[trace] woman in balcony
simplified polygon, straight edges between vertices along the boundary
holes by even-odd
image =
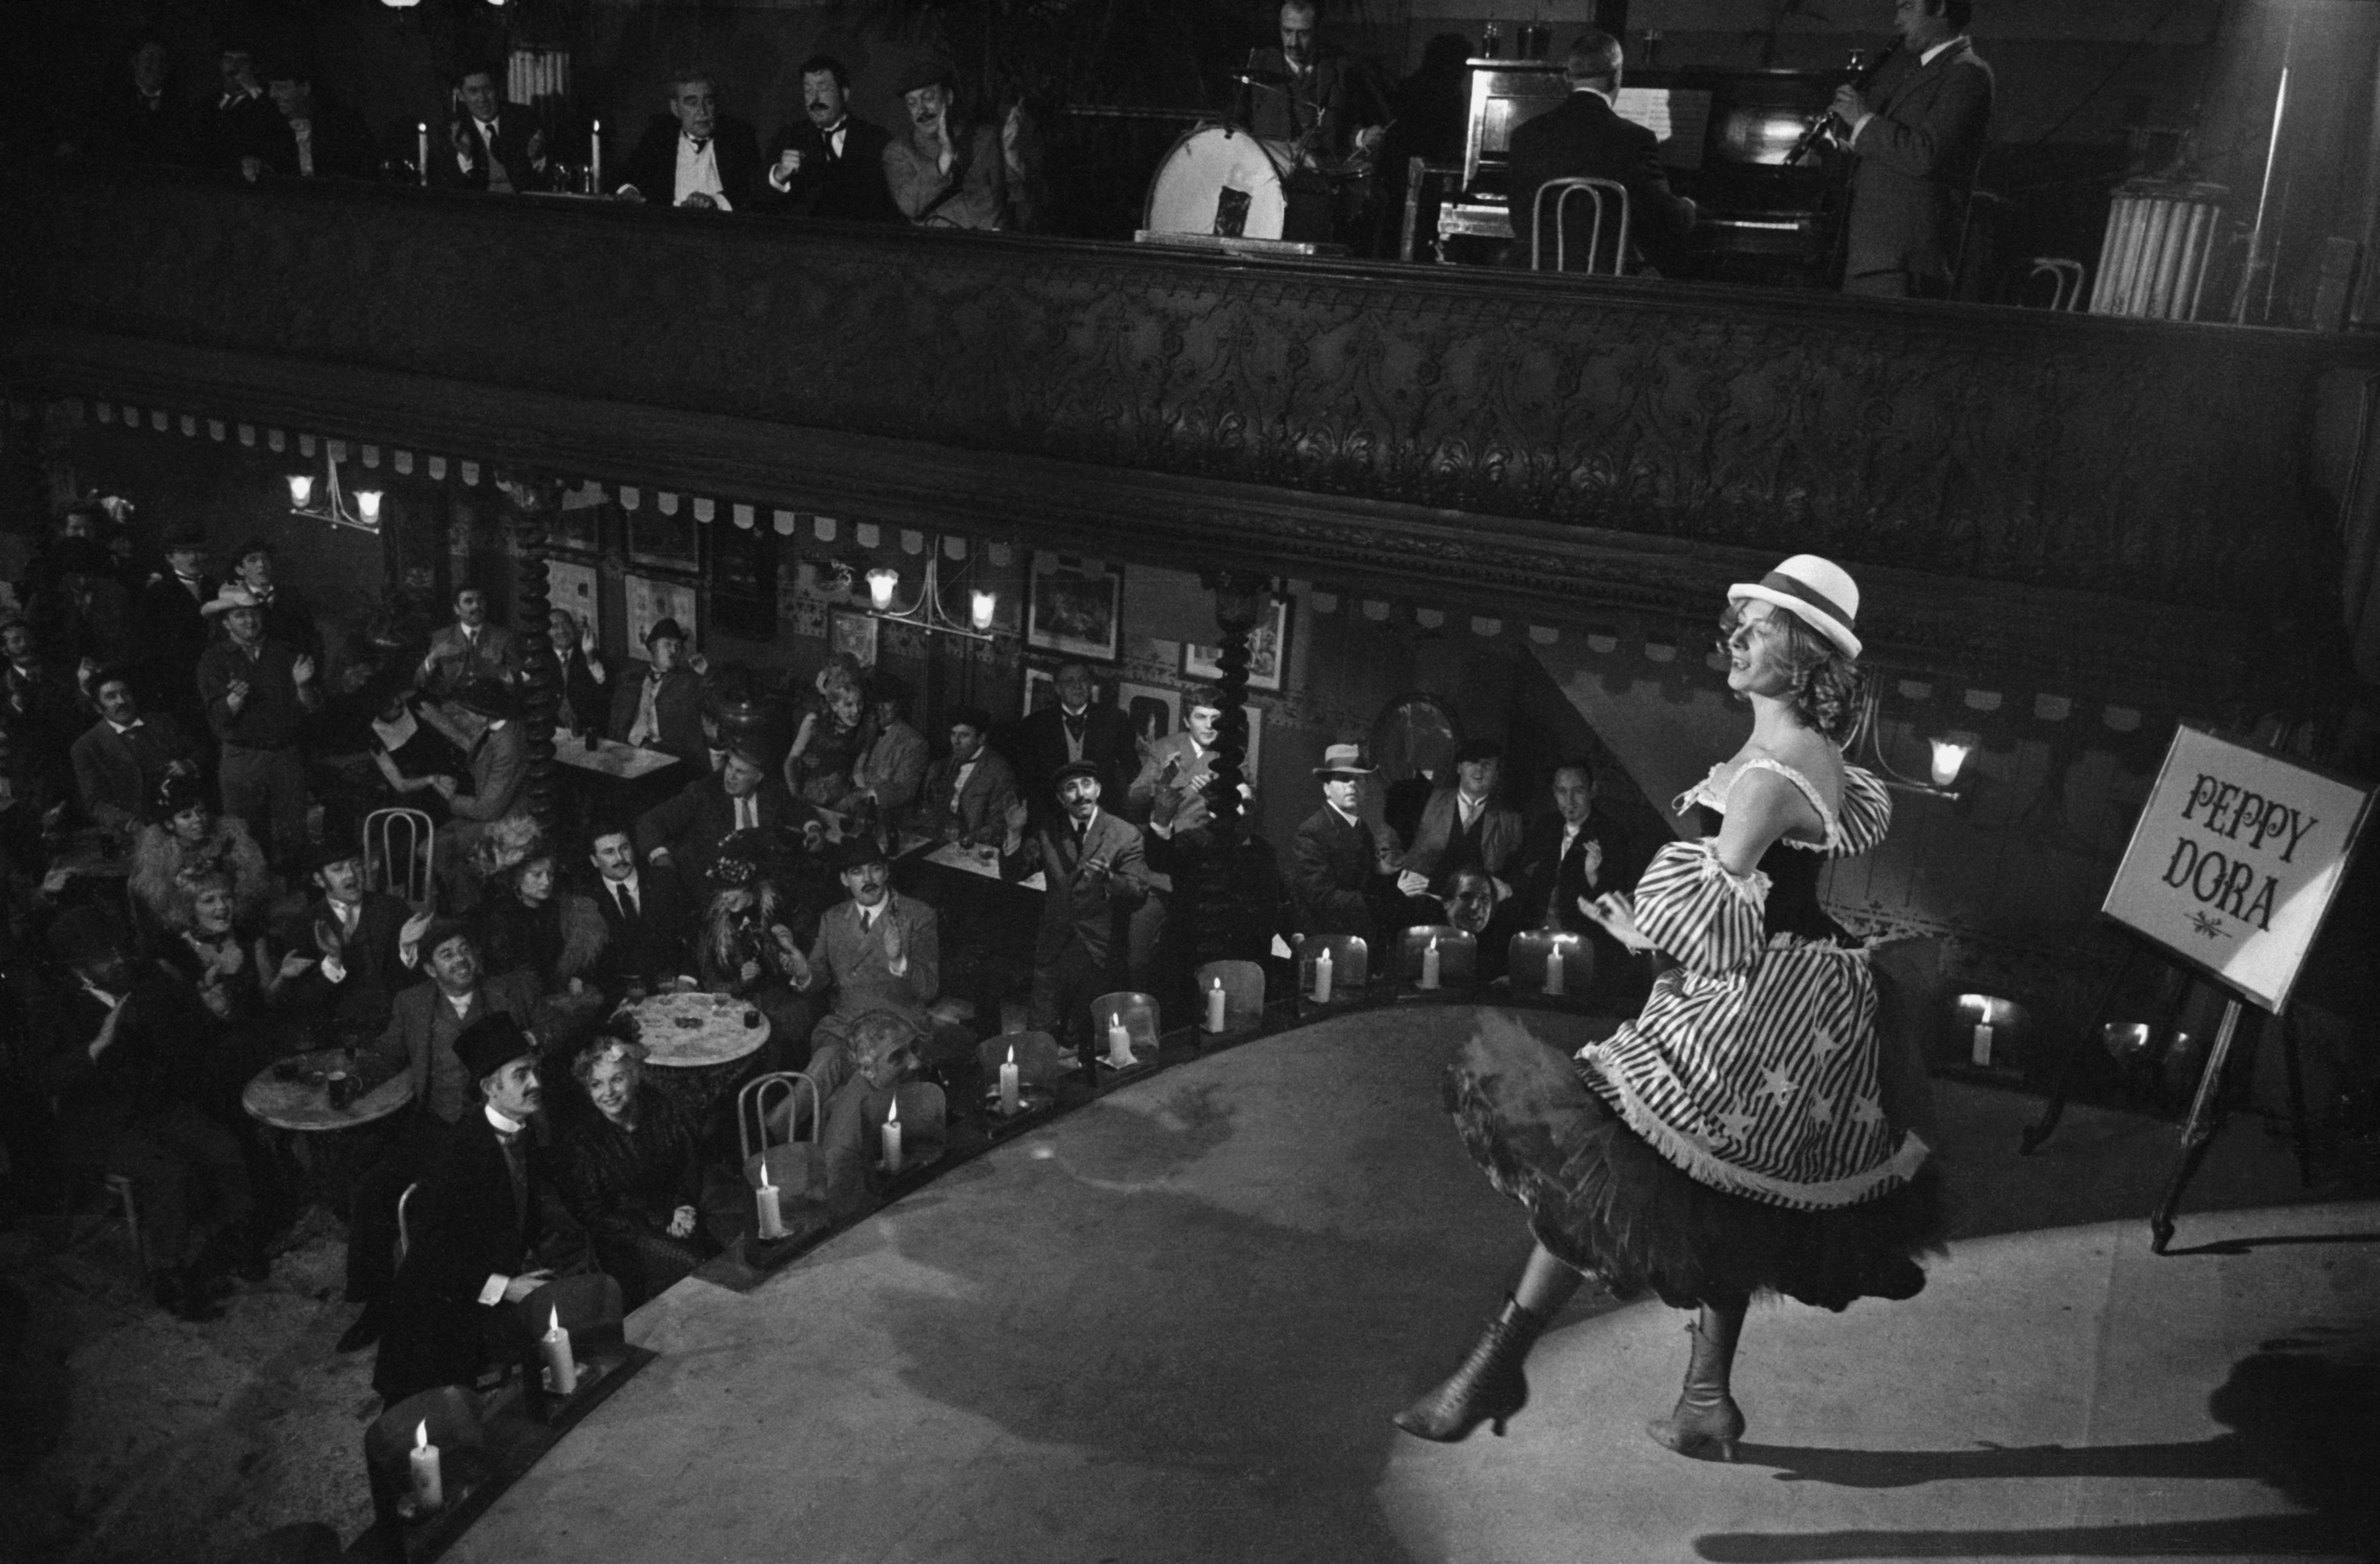
[[[1842,759],[1862,709],[1856,584],[1829,561],[1801,554],[1755,583],[1730,588],[1724,624],[1729,689],[1753,708],[1751,737],[1676,804],[1701,810],[1706,836],[1662,848],[1631,898],[1609,893],[1586,909],[1630,950],[1659,949],[1675,959],[1636,1019],[1568,1060],[1511,1019],[1490,1018],[1449,1073],[1448,1100],[1463,1143],[1495,1184],[1527,1208],[1536,1244],[1507,1304],[1455,1374],[1395,1418],[1420,1438],[1455,1441],[1487,1420],[1500,1432],[1528,1397],[1522,1364],[1534,1340],[1587,1273],[1621,1297],[1649,1291],[1696,1315],[1684,1391],[1671,1414],[1647,1425],[1654,1440],[1683,1455],[1731,1459],[1746,1423],[1729,1388],[1735,1345],[1751,1299],[1778,1293],[1836,1311],[1861,1297],[1913,1297],[1925,1279],[1912,1258],[1937,1240],[1938,1187],[1925,1158],[1923,1067],[1877,1034],[1876,992],[1864,952],[1820,907],[1816,880],[1825,859],[1867,853],[1884,839],[1891,811],[1881,782]]]

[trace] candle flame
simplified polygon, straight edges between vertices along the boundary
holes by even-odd
[[[1014,1045],[1010,1045],[1007,1050],[1007,1064],[1013,1066],[1015,1062]]]
[[[561,1331],[558,1319],[558,1304],[550,1311],[550,1335],[558,1335]]]
[[[765,1188],[772,1187],[769,1175],[768,1168],[764,1157],[760,1169],[760,1187]]]
[[[888,1125],[897,1126],[899,1121],[898,1113],[898,1101],[896,1097],[890,1106],[886,1121]]]
[[[1212,988],[1217,990],[1221,990],[1222,985],[1219,976],[1212,979]]]
[[[416,1449],[427,1449],[429,1446],[425,1419],[418,1424]]]
[[[1428,951],[1432,953],[1437,952],[1439,948],[1439,939],[1434,934],[1429,940]]]

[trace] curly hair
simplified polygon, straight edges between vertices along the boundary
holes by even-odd
[[[633,1087],[641,1085],[648,1050],[639,1042],[615,1035],[602,1035],[591,1041],[573,1058],[570,1068],[573,1075],[583,1087],[591,1088],[592,1074],[598,1066],[608,1061],[618,1061],[626,1069]]]
[[[1857,730],[1865,697],[1867,675],[1852,658],[1795,614],[1779,610],[1773,616],[1784,628],[1784,661],[1794,683],[1787,702],[1799,722],[1840,746],[1848,744]],[[1728,650],[1728,639],[1742,622],[1742,603],[1731,601],[1720,620],[1722,653]]]

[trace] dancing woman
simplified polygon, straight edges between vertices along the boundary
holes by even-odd
[[[1523,1364],[1532,1342],[1587,1273],[1622,1297],[1651,1291],[1672,1306],[1697,1310],[1684,1391],[1671,1413],[1646,1425],[1654,1440],[1684,1455],[1732,1459],[1746,1423],[1729,1388],[1736,1341],[1752,1298],[1774,1293],[1837,1311],[1860,1297],[1910,1298],[1925,1285],[1912,1256],[1935,1243],[1939,1228],[1937,1180],[1925,1162],[1923,1068],[1876,1027],[1876,995],[1864,952],[1821,910],[1816,889],[1823,859],[1867,853],[1884,839],[1891,810],[1883,784],[1841,758],[1861,709],[1856,584],[1831,562],[1798,554],[1756,583],[1731,587],[1724,624],[1729,687],[1754,709],[1750,739],[1676,803],[1703,809],[1706,837],[1664,846],[1629,899],[1609,895],[1587,910],[1631,949],[1658,948],[1675,960],[1635,1020],[1567,1061],[1511,1020],[1491,1016],[1448,1074],[1448,1104],[1465,1146],[1497,1186],[1527,1207],[1536,1244],[1507,1304],[1454,1375],[1395,1417],[1398,1427],[1427,1439],[1459,1440],[1486,1420],[1499,1432],[1528,1398]]]

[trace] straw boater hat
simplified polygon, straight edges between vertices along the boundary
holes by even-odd
[[[1791,612],[1824,636],[1849,658],[1857,659],[1863,647],[1853,629],[1859,604],[1859,590],[1849,574],[1827,559],[1812,554],[1799,554],[1785,560],[1758,583],[1738,583],[1730,588],[1728,596],[1730,602],[1754,598]]]
[[[1363,763],[1361,746],[1354,744],[1339,744],[1327,746],[1322,764],[1313,769],[1313,774],[1318,777],[1344,776],[1358,777],[1372,775],[1376,769]]]

